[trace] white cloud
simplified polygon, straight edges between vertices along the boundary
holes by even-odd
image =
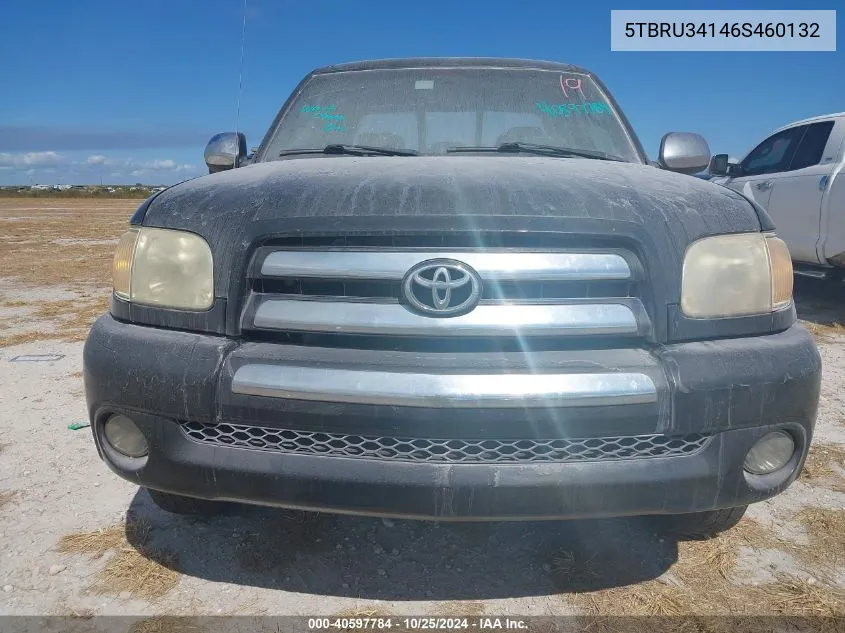
[[[0,153],[0,166],[11,167],[32,167],[55,166],[64,163],[65,159],[59,153],[52,151],[46,151],[42,152],[31,152],[19,154]]]
[[[126,162],[126,168],[130,170],[129,175],[136,177],[141,177],[150,176],[152,172],[171,171],[177,173],[185,173],[198,172],[197,166],[190,164],[180,164],[170,159],[158,159],[151,161],[138,163],[131,159]]]
[[[146,182],[160,184],[166,184],[205,174],[204,166],[179,162],[169,158],[141,159],[129,156],[118,156],[95,153],[68,155],[54,151],[11,153],[0,152],[0,182],[12,184],[23,183],[34,178],[39,182],[51,181],[80,183],[108,181],[114,183]]]
[[[47,151],[43,152],[31,152],[23,154],[23,162],[25,165],[32,166],[57,165],[65,162],[63,157],[54,151]]]
[[[18,153],[0,153],[0,169],[7,170],[22,170],[26,168],[34,168],[41,169],[71,165],[83,168],[96,169],[107,167],[114,169],[123,169],[127,173],[134,176],[144,175],[150,172],[190,172],[197,171],[197,166],[189,164],[180,164],[171,159],[157,159],[146,161],[138,161],[133,158],[111,158],[101,154],[93,154],[84,159],[71,161],[62,155],[54,151]]]
[[[158,170],[171,170],[176,168],[177,164],[172,159],[160,160],[157,159],[152,161],[143,163],[140,166],[141,169]]]

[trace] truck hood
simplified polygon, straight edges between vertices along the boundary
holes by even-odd
[[[257,164],[188,181],[161,192],[135,220],[146,226],[190,230],[206,238],[214,254],[217,296],[226,296],[230,274],[236,274],[253,244],[270,237],[310,234],[385,233],[492,230],[556,232],[628,237],[641,243],[644,249],[662,251],[660,266],[676,266],[690,241],[707,235],[760,230],[760,221],[754,207],[738,193],[694,177],[672,173],[650,166],[597,160],[522,156],[473,156],[425,157],[307,157]]]

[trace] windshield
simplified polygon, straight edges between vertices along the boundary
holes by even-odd
[[[356,145],[408,150],[422,154],[442,154],[455,147],[498,147],[505,143],[523,142],[605,153],[633,162],[641,162],[631,136],[601,89],[587,74],[526,69],[476,68],[423,68],[340,72],[314,76],[303,86],[280,120],[262,154],[264,160],[276,160],[287,151],[301,149],[321,149],[329,145]]]

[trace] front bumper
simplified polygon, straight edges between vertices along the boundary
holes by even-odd
[[[85,385],[92,426],[99,453],[116,474],[143,486],[194,497],[347,513],[446,519],[513,519],[566,518],[692,512],[740,505],[766,499],[786,488],[798,474],[811,439],[819,394],[821,363],[811,336],[799,325],[774,335],[665,346],[653,351],[637,349],[519,353],[431,354],[242,343],[231,339],[125,324],[106,315],[95,323],[85,347]],[[441,442],[492,439],[531,443],[538,439],[572,438],[600,443],[599,438],[678,437],[705,434],[709,439],[692,453],[657,456],[549,459],[484,462],[470,457],[457,462],[412,451],[386,459],[376,450],[354,456],[331,442],[338,437],[439,438]],[[784,469],[766,477],[749,476],[741,467],[747,451],[758,438],[776,428],[790,431],[798,451]],[[103,440],[102,423],[113,413],[127,414],[140,428],[150,444],[149,455],[136,461],[119,455]],[[249,448],[249,429],[290,430],[326,438],[324,454],[285,442]],[[246,429],[239,445],[199,441],[185,431],[193,427]]]

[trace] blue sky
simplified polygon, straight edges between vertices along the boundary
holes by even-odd
[[[564,61],[591,68],[605,81],[627,114],[650,156],[654,158],[663,132],[692,131],[705,135],[714,151],[740,156],[771,130],[796,119],[845,110],[845,51],[796,53],[610,52],[610,9],[726,8],[738,9],[841,8],[839,1],[698,2],[679,6],[678,2],[537,2],[490,0],[359,1],[321,0],[248,0],[246,43],[240,123],[250,146],[256,146],[292,87],[312,68],[333,63],[373,58],[417,56],[509,56]],[[210,135],[235,128],[243,0],[145,0],[141,3],[121,0],[5,0],[0,35],[0,183],[172,183],[204,173],[202,150]],[[837,27],[842,27],[844,10],[839,10]]]

